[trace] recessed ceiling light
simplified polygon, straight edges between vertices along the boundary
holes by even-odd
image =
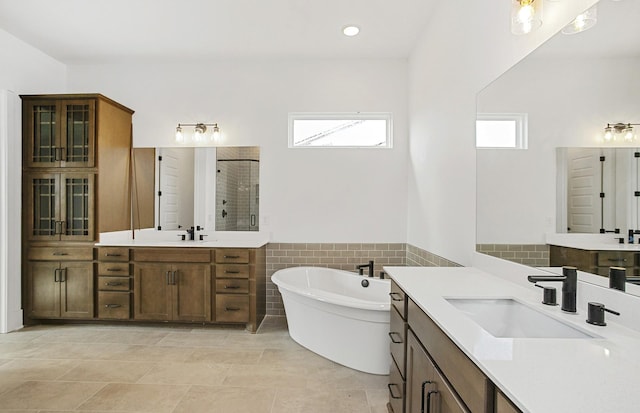
[[[356,26],[347,26],[343,28],[343,31],[344,35],[351,37],[355,36],[359,33],[360,29]]]

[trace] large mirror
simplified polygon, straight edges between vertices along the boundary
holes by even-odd
[[[610,123],[640,123],[640,24],[640,1],[602,1],[598,5],[598,23],[588,31],[572,35],[557,34],[478,94],[478,114],[527,114],[528,132],[526,149],[477,149],[477,250],[481,252],[536,267],[549,267],[549,249],[546,235],[556,233],[569,226],[561,212],[566,206],[566,186],[558,185],[562,148],[590,148],[639,147],[639,141],[628,143],[620,140],[609,142],[603,140],[604,128]],[[633,220],[633,209],[620,214],[629,221],[603,221],[607,231],[619,226],[621,231],[626,231],[625,226],[637,225],[637,219]],[[614,234],[601,235],[614,244]],[[595,227],[600,230],[600,219],[596,216]]]
[[[155,226],[157,230],[185,230],[193,227],[205,230],[226,231],[259,231],[259,147],[201,147],[193,148],[172,147],[170,148],[156,148],[156,201]]]

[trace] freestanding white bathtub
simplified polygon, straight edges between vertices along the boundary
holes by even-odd
[[[290,335],[297,343],[320,355],[345,366],[361,371],[374,374],[388,374],[390,363],[389,341],[390,281],[364,277],[345,271],[316,267],[299,267],[280,270],[273,274],[272,280],[278,287],[283,299]],[[362,285],[364,279],[368,282],[367,288]]]

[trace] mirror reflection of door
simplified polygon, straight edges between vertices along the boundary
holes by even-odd
[[[217,148],[216,197],[216,231],[259,231],[259,149],[255,147],[237,147],[233,148]]]
[[[568,203],[568,232],[583,233],[599,233],[602,212],[600,195],[601,187],[601,167],[600,154],[589,148],[568,148],[568,185],[567,189]]]
[[[162,230],[175,230],[189,228],[193,225],[194,202],[193,197],[194,175],[194,152],[192,148],[158,148],[160,178],[159,187],[160,194],[159,199],[159,225]]]

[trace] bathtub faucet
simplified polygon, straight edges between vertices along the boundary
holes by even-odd
[[[371,260],[366,264],[358,265],[356,268],[358,269],[359,275],[364,275],[364,268],[368,268],[368,277],[373,277],[374,275],[374,262],[375,261]]]

